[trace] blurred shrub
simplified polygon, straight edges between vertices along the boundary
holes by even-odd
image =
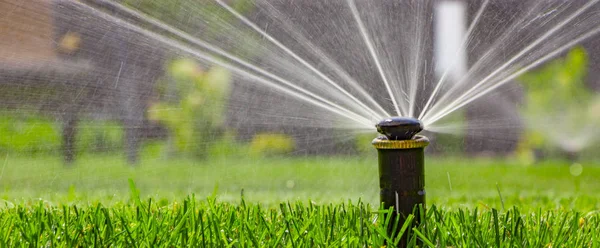
[[[6,152],[28,154],[39,154],[54,153],[61,150],[62,135],[61,130],[61,123],[52,118],[33,112],[10,111],[0,113],[0,148],[0,152]],[[122,140],[123,131],[121,125],[115,121],[89,120],[83,120],[78,126],[77,131],[76,144],[78,152],[82,153],[87,152],[100,152],[119,151],[123,147]]]
[[[248,146],[244,144],[240,143],[236,141],[234,133],[227,131],[223,136],[223,137],[219,139],[214,141],[208,149],[208,152],[213,159],[217,158],[217,159],[237,157],[243,157],[248,154]]]
[[[35,114],[24,112],[12,111],[10,112],[4,112],[0,113],[0,142],[0,151],[5,152],[11,152],[31,154],[40,153],[45,153],[59,150],[61,142],[59,125],[49,118],[45,118]]]
[[[164,141],[156,140],[152,140],[154,141],[148,141],[144,142],[141,146],[141,154],[143,154],[143,157],[150,160],[154,160],[163,158],[166,144]]]
[[[157,0],[122,0],[123,4],[129,7],[177,28],[185,32],[192,33],[197,33],[200,31],[208,31],[202,32],[204,37],[205,35],[214,36],[218,35],[222,32],[214,32],[221,27],[215,24],[220,22],[225,23],[231,23],[238,18],[226,10],[213,0],[168,0],[163,1]],[[252,10],[254,6],[253,1],[249,0],[227,0],[226,3],[235,10],[240,13],[246,13]]]
[[[122,126],[119,122],[114,121],[94,120],[85,120],[80,122],[77,131],[77,140],[75,144],[80,152],[89,152],[93,153],[104,152],[112,152],[114,151],[121,152],[123,148],[123,136],[124,134]]]
[[[178,102],[172,103],[166,99],[151,106],[148,113],[149,119],[161,122],[169,129],[175,150],[181,153],[201,157],[205,157],[209,148],[218,140],[223,138],[225,132],[224,125],[226,110],[231,84],[231,75],[228,70],[218,67],[214,67],[205,72],[195,61],[189,59],[176,59],[168,66],[168,75],[175,83],[178,98]]]
[[[268,133],[261,133],[254,136],[249,146],[249,150],[250,154],[257,156],[262,156],[283,155],[289,153],[293,151],[295,147],[295,143],[292,137],[284,134]]]
[[[518,151],[521,157],[526,160],[533,161],[544,156],[566,155],[572,157],[598,139],[598,125],[600,125],[600,111],[595,110],[600,101],[600,97],[584,83],[587,72],[588,59],[584,48],[578,47],[570,51],[565,58],[558,59],[537,70],[527,73],[520,78],[525,90],[525,103],[521,108],[521,112],[524,118],[527,129]]]

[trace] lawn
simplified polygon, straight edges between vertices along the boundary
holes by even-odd
[[[19,203],[41,199],[54,204],[99,202],[108,205],[128,200],[130,196],[129,179],[135,182],[143,198],[151,197],[157,200],[167,201],[180,200],[184,197],[193,194],[200,199],[214,194],[221,202],[239,202],[242,194],[247,201],[269,205],[276,205],[283,201],[311,201],[320,204],[361,201],[373,205],[378,203],[378,189],[377,160],[376,156],[264,158],[233,158],[209,160],[169,159],[146,156],[140,165],[133,168],[125,164],[121,156],[109,155],[84,155],[73,167],[63,167],[59,157],[53,156],[30,157],[6,155],[1,159],[0,182],[1,197],[8,202]],[[435,204],[443,208],[475,207],[507,209],[515,205],[524,211],[540,208],[549,209],[561,208],[588,211],[600,208],[600,164],[593,162],[582,162],[581,175],[574,176],[568,163],[556,161],[530,166],[521,165],[517,161],[494,159],[450,158],[428,156],[426,160],[426,186],[428,204]]]
[[[17,156],[5,153],[0,172],[0,184],[4,208],[0,213],[0,247],[61,247],[98,246],[161,247],[165,246],[212,247],[368,247],[392,246],[400,240],[386,234],[386,225],[391,222],[378,207],[377,160],[376,156],[314,157],[228,158],[208,160],[170,159],[148,156],[136,167],[127,166],[121,157],[114,154],[82,156],[72,167],[65,167],[57,156]],[[513,160],[433,157],[428,156],[426,168],[427,210],[416,227],[396,225],[413,245],[445,247],[597,247],[600,237],[595,229],[600,223],[599,207],[600,191],[600,164],[582,162],[581,172],[566,162],[552,161],[532,166],[524,166]]]
[[[572,211],[542,211],[522,213],[516,207],[502,212],[495,209],[446,210],[431,206],[419,216],[421,221],[416,225],[412,214],[404,224],[389,219],[390,211],[377,210],[360,202],[320,205],[309,202],[283,203],[269,208],[242,200],[236,204],[218,202],[213,198],[201,201],[194,198],[187,198],[181,202],[165,205],[148,200],[143,202],[135,196],[131,203],[107,207],[97,204],[80,207],[76,205],[57,207],[42,203],[5,209],[0,216],[0,246],[5,247],[213,247],[393,247],[405,236],[409,247],[419,246],[432,247],[598,247],[600,243],[597,227],[600,223],[600,217],[596,212],[583,213]],[[390,236],[386,230],[387,225],[399,231],[400,236]]]

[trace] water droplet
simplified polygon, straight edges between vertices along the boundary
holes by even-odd
[[[570,166],[569,170],[572,176],[577,176],[581,175],[583,170],[583,166],[582,165],[578,163],[575,163]]]
[[[286,187],[290,189],[294,188],[295,186],[295,181],[293,180],[287,180],[286,183]]]

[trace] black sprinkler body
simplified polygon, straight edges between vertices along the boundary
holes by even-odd
[[[423,130],[422,124],[419,120],[411,118],[399,117],[391,117],[383,120],[379,122],[376,126],[378,132],[386,136],[390,140],[409,140],[413,137],[419,132]]]
[[[388,228],[389,235],[393,237],[397,236],[398,232],[404,223],[408,215],[414,214],[414,218],[412,224],[414,226],[420,222],[420,211],[424,209],[425,201],[424,176],[424,148],[430,143],[426,137],[416,134],[424,128],[421,122],[415,119],[399,117],[391,117],[380,122],[376,125],[378,132],[384,135],[374,139],[372,143],[378,152],[380,187],[380,200],[386,210],[393,206],[394,211],[391,220],[393,221]],[[406,247],[408,241],[406,237],[410,227],[403,235],[397,247]],[[399,217],[396,229],[393,231],[394,221]]]

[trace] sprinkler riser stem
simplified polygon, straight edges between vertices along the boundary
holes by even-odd
[[[409,214],[413,213],[414,208],[421,204],[425,205],[424,172],[424,148],[415,148],[411,149],[378,149],[380,188],[380,199],[385,209],[393,207],[395,211],[401,214],[402,220]]]
[[[411,226],[417,226],[421,221],[421,211],[425,209],[426,195],[425,197],[424,153],[424,148],[429,144],[429,140],[423,136],[416,135],[412,139],[406,140],[390,140],[386,137],[382,136],[373,140],[373,144],[378,151],[378,160],[380,187],[380,201],[385,209],[393,208],[391,219],[392,223],[389,223],[388,230],[389,237],[396,237],[401,228],[410,214],[415,214]],[[408,233],[405,233],[397,247],[406,247],[408,241],[406,238]],[[398,220],[396,231],[393,231],[393,227],[397,218]],[[410,232],[410,228],[405,232]]]

